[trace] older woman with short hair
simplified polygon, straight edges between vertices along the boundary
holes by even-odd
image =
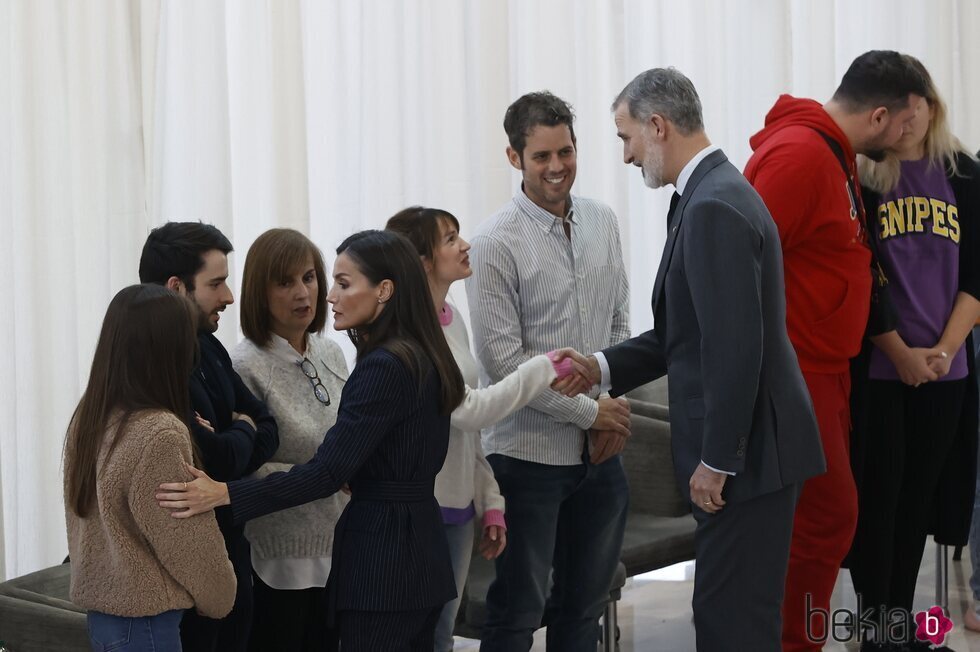
[[[321,334],[326,322],[328,281],[321,252],[303,233],[290,229],[278,228],[265,231],[251,246],[246,256],[241,293],[241,325],[246,338],[231,352],[234,367],[252,392],[267,404],[279,425],[280,446],[274,456],[254,476],[260,478],[312,459],[327,430],[335,423],[341,392],[349,372],[339,345]],[[255,603],[249,650],[321,650],[332,636],[325,626],[326,583],[330,570],[334,527],[349,499],[341,493],[248,521],[245,532],[251,546]]]

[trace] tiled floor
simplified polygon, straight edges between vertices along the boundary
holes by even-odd
[[[693,589],[693,568],[673,567],[669,573],[653,574],[659,577],[666,575],[675,579],[633,578],[624,590],[619,609],[621,635],[620,646],[621,652],[685,652],[694,650],[694,631],[691,619],[690,602]],[[958,562],[950,561],[949,580],[950,614],[955,626],[945,644],[957,652],[980,652],[980,634],[969,632],[962,627],[962,615],[970,603],[969,576],[971,571],[968,551],[964,551],[963,559]],[[915,607],[924,609],[935,604],[936,548],[930,541],[926,549],[917,587]],[[849,575],[845,570],[839,577],[832,604],[833,608],[855,608],[855,599]],[[830,643],[824,647],[826,652],[855,652],[857,644]],[[474,651],[479,647],[478,641],[458,638],[454,649]],[[536,632],[533,652],[545,651],[544,630]]]

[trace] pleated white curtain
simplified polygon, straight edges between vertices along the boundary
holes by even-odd
[[[968,0],[881,0],[818,2],[807,0],[263,0],[180,2],[173,0],[0,0],[0,279],[0,341],[7,343],[0,358],[0,577],[15,576],[59,561],[66,554],[60,456],[65,428],[84,385],[104,309],[115,290],[137,281],[138,254],[148,229],[167,220],[200,219],[214,223],[233,240],[232,286],[237,289],[245,251],[259,233],[275,225],[307,232],[332,261],[334,247],[353,230],[382,227],[385,218],[409,203],[445,207],[459,217],[464,237],[512,195],[519,179],[506,162],[502,118],[506,106],[521,93],[547,88],[570,101],[576,109],[580,167],[575,192],[608,202],[620,216],[632,286],[632,321],[635,332],[650,326],[649,297],[664,236],[663,218],[670,192],[646,190],[636,169],[624,167],[608,108],[617,91],[640,70],[672,64],[691,77],[702,97],[708,134],[741,167],[750,155],[748,141],[781,91],[826,100],[854,55],[873,48],[900,49],[923,59],[950,104],[953,129],[972,147],[980,146],[979,5]],[[229,346],[239,338],[236,310],[229,310],[218,335]],[[451,298],[465,305],[465,294],[458,288]]]
[[[60,455],[65,430],[88,373],[96,336],[109,297],[133,279],[140,251],[135,245],[147,232],[145,202],[140,79],[140,6],[123,0],[94,3],[0,0],[0,279],[0,462],[0,525],[4,555],[0,559],[0,576],[14,576],[60,561],[66,552]]]

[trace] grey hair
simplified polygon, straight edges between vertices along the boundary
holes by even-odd
[[[619,93],[612,105],[611,111],[615,111],[624,101],[631,117],[643,123],[648,122],[653,114],[659,114],[674,124],[682,135],[687,136],[704,130],[701,103],[695,87],[689,79],[674,67],[650,69],[638,75]]]

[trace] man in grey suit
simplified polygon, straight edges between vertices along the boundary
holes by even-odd
[[[654,329],[586,358],[567,350],[590,381],[608,387],[613,397],[667,374],[674,464],[682,490],[691,499],[697,521],[695,586],[693,604],[698,650],[762,652],[781,650],[781,605],[799,483],[826,470],[811,402],[786,330],[782,256],[777,230],[766,207],[753,188],[704,133],[700,100],[690,80],[673,68],[645,71],[624,88],[613,104],[614,118],[624,146],[624,160],[642,168],[644,180],[652,189],[671,183],[676,189],[667,218],[668,234],[653,292]]]

